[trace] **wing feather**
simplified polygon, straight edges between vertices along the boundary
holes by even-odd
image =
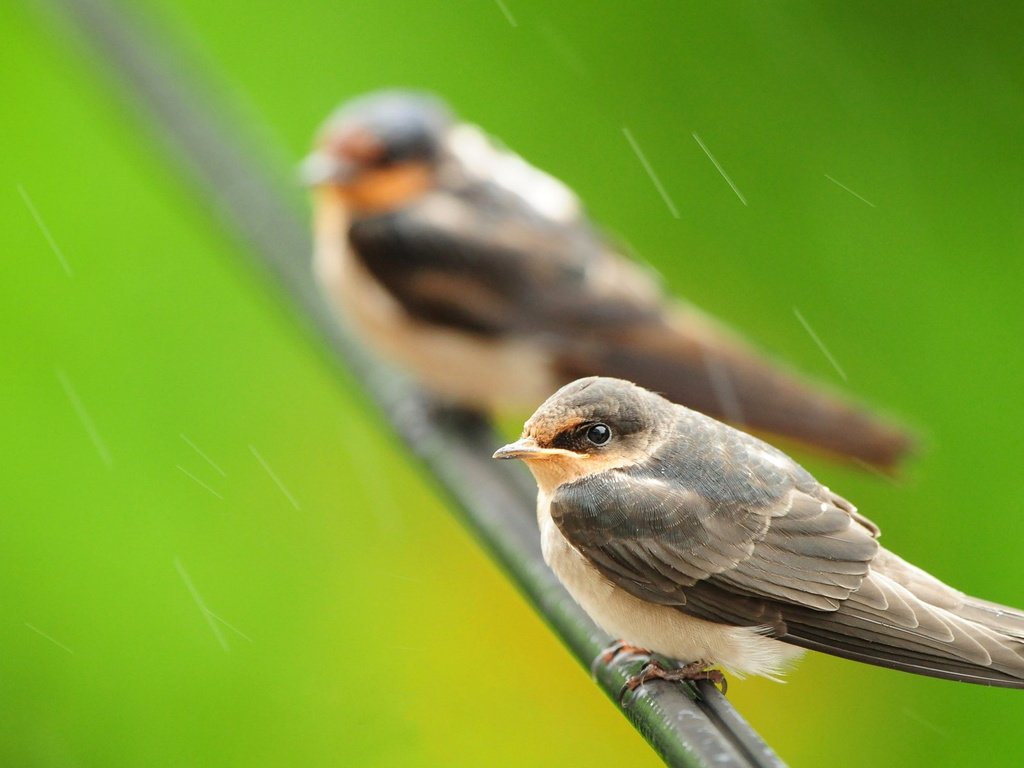
[[[618,332],[639,326],[661,325],[661,307],[637,284],[642,282],[638,276],[605,286],[596,276],[619,259],[605,250],[598,237],[580,222],[570,226],[518,212],[503,199],[501,207],[467,196],[467,192],[438,191],[403,209],[355,220],[348,233],[355,253],[413,318],[483,335],[546,334],[550,337]],[[474,188],[477,198],[483,188]]]

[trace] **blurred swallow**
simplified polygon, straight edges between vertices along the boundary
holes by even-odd
[[[531,408],[557,387],[582,375],[597,374],[628,377],[683,404],[756,430],[774,433],[876,466],[890,467],[910,448],[906,433],[769,360],[697,308],[666,298],[648,271],[626,259],[593,229],[574,194],[565,185],[494,143],[477,127],[457,121],[440,100],[418,93],[381,92],[348,102],[327,120],[302,168],[303,179],[314,189],[315,271],[325,292],[371,346],[415,375],[426,388],[453,404],[487,411]]]
[[[572,382],[551,396],[527,422],[521,439],[496,451],[495,457],[524,459],[539,485],[538,513],[544,558],[578,603],[604,630],[634,646],[693,663],[667,675],[674,679],[708,678],[707,666],[719,665],[737,674],[778,676],[803,648],[929,676],[1004,687],[1024,688],[1024,613],[962,594],[878,545],[879,528],[777,448],[623,380],[593,377]]]

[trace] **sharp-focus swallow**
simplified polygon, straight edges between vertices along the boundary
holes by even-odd
[[[631,645],[691,663],[680,676],[707,677],[706,667],[717,664],[737,674],[777,676],[803,648],[929,676],[1004,687],[1024,688],[1024,613],[962,594],[878,545],[879,528],[779,450],[751,436],[622,380],[593,377],[570,383],[548,399],[527,422],[521,439],[496,451],[495,457],[525,459],[539,486],[538,515],[545,559],[578,603],[603,629]]]
[[[315,272],[328,295],[372,347],[413,373],[430,390],[451,403],[480,410],[529,409],[557,387],[580,376],[598,374],[630,378],[676,401],[752,429],[781,435],[882,467],[893,465],[911,446],[907,434],[770,361],[698,309],[666,298],[648,271],[627,260],[592,228],[574,194],[566,186],[490,140],[478,127],[457,121],[436,98],[407,92],[382,92],[351,101],[328,118],[303,166],[304,181],[315,189]]]

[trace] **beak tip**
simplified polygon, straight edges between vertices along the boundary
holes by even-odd
[[[504,446],[500,448],[492,454],[492,458],[501,460],[516,459],[524,459],[537,458],[539,447],[532,437],[525,437]]]

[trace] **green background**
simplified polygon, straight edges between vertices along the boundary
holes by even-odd
[[[93,62],[31,5],[0,3],[0,221],[0,326],[3,488],[0,492],[0,763],[25,766],[526,765],[654,765],[657,760],[456,523],[349,381],[339,381],[325,357],[175,172]],[[895,482],[802,456],[809,468],[883,527],[885,544],[955,585],[992,599],[1024,605],[1022,447],[1024,184],[1024,91],[1019,10],[916,3],[549,3],[504,0],[514,26],[496,2],[149,2],[142,4],[295,162],[326,111],[348,96],[390,84],[431,88],[529,159],[573,185],[598,221],[627,240],[669,285],[821,380],[845,387],[920,429],[924,450]],[[930,680],[812,654],[781,683],[733,680],[729,696],[783,757],[797,765],[1018,765],[1024,693]],[[674,219],[624,137],[629,128],[680,211]],[[845,385],[794,316],[797,306],[849,376]],[[743,206],[691,136],[697,132],[750,203]],[[73,273],[67,275],[21,194],[36,208]],[[94,424],[110,466],[75,412],[76,396]],[[262,457],[296,500],[296,509],[255,457]],[[186,582],[217,617],[205,616]]]

